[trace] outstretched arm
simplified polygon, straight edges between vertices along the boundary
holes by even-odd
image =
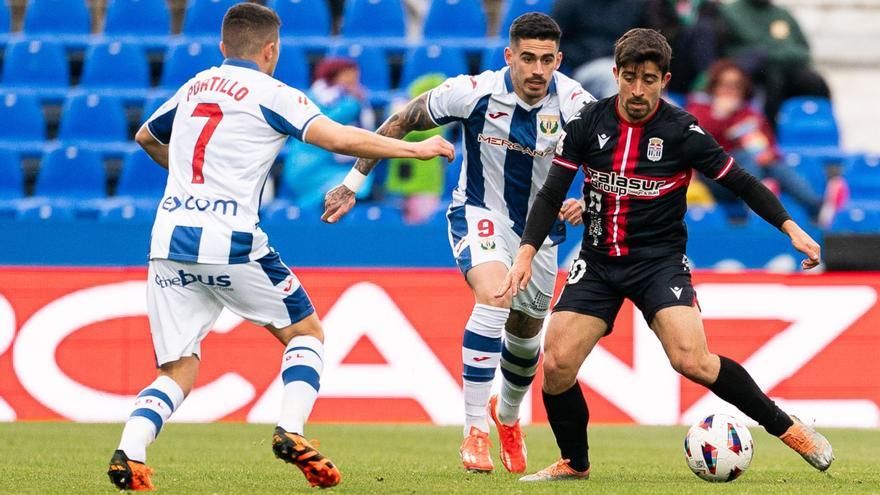
[[[329,223],[334,223],[347,213],[355,205],[355,194],[360,186],[379,161],[374,158],[362,157],[357,160],[353,169],[342,184],[330,190],[325,196],[325,211],[322,216],[322,220]],[[430,117],[427,104],[428,96],[427,92],[409,102],[405,107],[388,118],[375,133],[385,137],[398,139],[402,138],[411,131],[431,129],[438,126]]]

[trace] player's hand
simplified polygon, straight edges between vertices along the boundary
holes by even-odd
[[[509,270],[503,281],[496,291],[493,297],[500,298],[504,298],[509,291],[511,293],[511,297],[515,297],[520,290],[525,291],[531,278],[531,268],[532,260],[536,252],[534,248],[530,246],[521,247],[513,264]]]
[[[783,231],[787,233],[791,239],[793,247],[808,257],[800,262],[803,270],[809,270],[814,268],[820,264],[821,258],[821,249],[817,242],[808,234],[804,231],[793,221],[787,220],[783,225]]]
[[[425,140],[415,143],[414,152],[415,150],[415,158],[425,160],[440,156],[446,157],[449,163],[455,160],[455,151],[452,144],[440,136],[433,136]]]
[[[563,204],[560,210],[558,217],[560,221],[566,221],[573,226],[577,226],[583,224],[583,213],[585,209],[584,201],[572,198],[568,198]]]
[[[344,185],[339,185],[327,192],[324,199],[324,212],[321,217],[321,220],[331,224],[336,222],[352,209],[355,204],[355,193],[349,189]]]

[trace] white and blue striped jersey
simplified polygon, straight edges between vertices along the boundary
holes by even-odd
[[[594,101],[593,97],[574,80],[558,72],[554,72],[547,96],[534,105],[528,105],[516,95],[511,81],[509,67],[498,71],[487,71],[475,76],[461,75],[447,80],[428,94],[428,108],[432,119],[439,125],[457,121],[463,124],[463,162],[459,181],[454,191],[450,208],[471,205],[495,211],[508,218],[515,233],[521,237],[525,226],[526,215],[548,174],[557,141],[562,134],[562,128],[587,102]],[[564,240],[564,227],[560,225],[553,229],[549,242],[556,244]]]
[[[147,120],[147,128],[158,141],[169,146],[169,175],[164,195],[158,209],[152,232],[150,258],[213,264],[238,264],[261,258],[270,251],[266,234],[260,229],[258,212],[263,188],[273,163],[289,136],[303,140],[310,123],[321,114],[319,109],[302,93],[261,72],[256,64],[249,61],[228,59],[221,65],[198,73],[184,85]]]

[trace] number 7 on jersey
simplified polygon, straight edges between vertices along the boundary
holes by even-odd
[[[222,112],[219,105],[215,103],[199,103],[194,109],[191,117],[208,117],[207,121],[199,135],[194,148],[192,163],[193,173],[192,184],[204,184],[203,167],[206,147],[223,116]]]

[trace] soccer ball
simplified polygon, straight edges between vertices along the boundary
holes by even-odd
[[[685,438],[684,445],[685,456],[688,466],[698,477],[711,482],[729,482],[740,476],[749,466],[753,457],[754,445],[750,432],[740,421],[729,415],[717,413],[709,416],[690,428]]]

